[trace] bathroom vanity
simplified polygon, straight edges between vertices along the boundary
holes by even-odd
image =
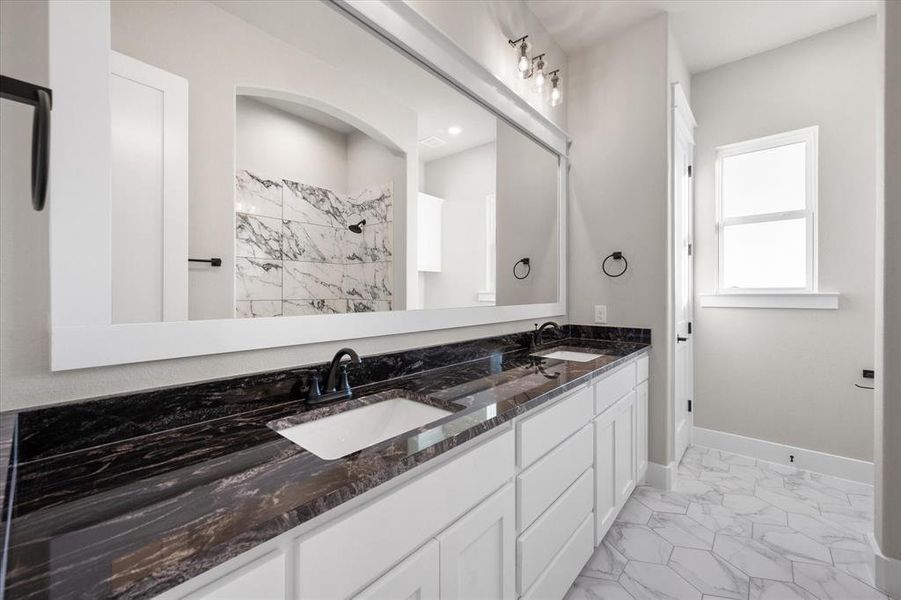
[[[348,367],[355,398],[311,406],[293,396],[297,378],[321,372],[323,366],[38,410],[4,416],[15,419],[12,513],[6,598],[84,598],[410,598],[559,598],[566,592],[647,468],[647,423],[648,331],[564,325],[538,349],[528,348],[526,333],[364,358],[361,364]],[[442,411],[437,420],[338,458],[323,458],[279,433],[300,423],[312,423],[370,408],[398,397]],[[580,352],[579,361],[544,357],[554,351]],[[336,437],[356,434],[341,422],[331,432]],[[59,437],[61,422],[69,422],[72,437]]]

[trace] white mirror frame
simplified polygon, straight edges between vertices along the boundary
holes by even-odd
[[[559,230],[558,302],[540,304],[245,319],[229,319],[121,324],[112,324],[111,263],[110,104],[110,8],[108,0],[85,2],[49,0],[49,83],[54,92],[50,185],[51,369],[55,371],[351,339],[548,317],[566,314],[566,262],[567,134],[513,92],[405,3],[384,0],[334,0],[333,6],[375,31],[480,103],[517,126],[560,157],[557,213]]]

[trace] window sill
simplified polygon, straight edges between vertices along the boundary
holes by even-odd
[[[772,308],[837,310],[839,302],[839,292],[816,293],[812,292],[800,292],[798,293],[734,293],[700,294],[700,306],[706,308]]]

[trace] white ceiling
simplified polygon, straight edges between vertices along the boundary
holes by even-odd
[[[673,32],[690,72],[697,73],[799,40],[875,14],[878,0],[555,0],[526,0],[529,7],[568,55],[575,55],[636,24],[663,12],[670,13]]]

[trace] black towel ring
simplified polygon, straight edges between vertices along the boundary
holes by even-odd
[[[524,257],[515,263],[513,269],[513,274],[516,279],[522,280],[528,277],[531,271],[530,260],[528,257]],[[517,268],[521,263],[526,267],[526,271],[524,275],[520,276],[517,273]]]
[[[621,251],[614,251],[603,260],[602,267],[603,273],[612,278],[621,277],[628,269],[628,261],[623,255]],[[622,271],[617,274],[610,273],[607,269],[607,262],[612,259],[616,261],[623,260],[623,266]]]
[[[12,78],[0,75],[0,98],[7,99],[35,107],[33,122],[32,143],[32,171],[31,175],[32,205],[35,210],[40,211],[45,207],[48,184],[49,167],[50,113],[52,106],[52,91],[47,88]]]

